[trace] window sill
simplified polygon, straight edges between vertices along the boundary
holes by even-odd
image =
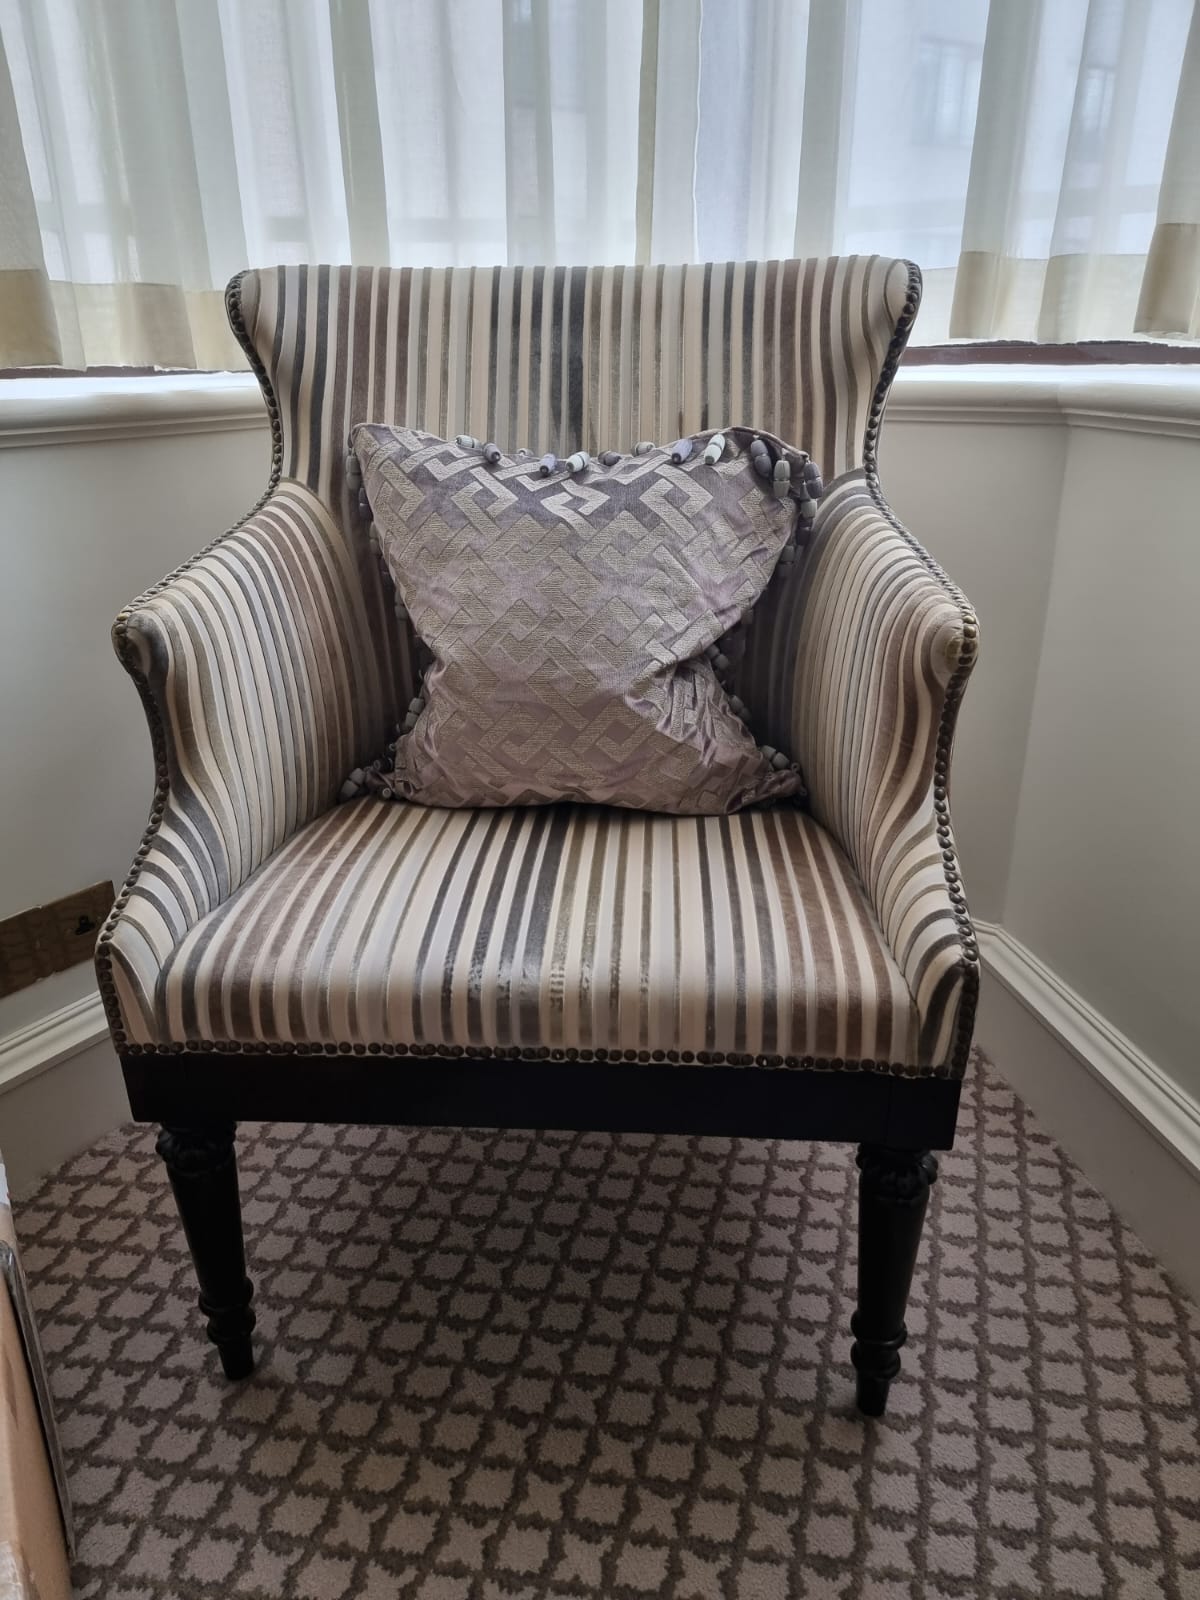
[[[1107,366],[1040,366],[1005,364],[980,364],[968,366],[901,365],[889,400],[888,417],[897,422],[916,422],[1028,424],[1054,421],[1069,426],[1200,437],[1200,366],[1135,365]]]
[[[268,422],[258,383],[252,373],[190,373],[156,375],[13,378],[0,381],[0,448],[263,428]]]
[[[893,422],[1061,424],[1200,438],[1200,367],[1151,365],[1094,367],[983,364],[956,366],[901,365],[887,408]],[[266,428],[267,418],[256,379],[249,373],[189,373],[132,377],[16,378],[0,382],[0,448]]]

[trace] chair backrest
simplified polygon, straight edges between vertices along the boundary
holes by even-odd
[[[547,451],[626,449],[642,438],[664,443],[703,428],[728,423],[763,427],[810,451],[829,481],[861,463],[869,413],[889,344],[919,280],[909,263],[875,255],[772,262],[593,268],[368,268],[297,266],[247,272],[231,286],[230,309],[236,332],[261,367],[278,403],[283,439],[282,472],[305,483],[336,509],[342,497],[342,469],[349,429],[363,419],[398,422],[450,436],[462,431],[513,448]]]
[[[643,438],[663,444],[703,428],[728,423],[762,427],[809,451],[829,482],[865,463],[886,393],[885,364],[894,339],[905,337],[919,299],[920,273],[906,261],[868,255],[817,259],[666,267],[434,269],[296,266],[245,272],[231,283],[227,297],[231,323],[263,385],[276,433],[275,475],[299,480],[332,510],[350,549],[373,623],[369,648],[392,691],[391,721],[420,685],[416,643],[407,625],[394,625],[386,585],[357,524],[344,468],[349,432],[361,420],[396,422],[451,436],[462,431],[511,449],[528,446],[538,453],[627,449]]]

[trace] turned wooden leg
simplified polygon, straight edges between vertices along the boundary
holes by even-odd
[[[858,1305],[850,1326],[855,1339],[850,1356],[857,1373],[856,1394],[858,1409],[867,1416],[883,1415],[890,1385],[901,1366],[899,1351],[907,1336],[904,1317],[931,1186],[937,1176],[937,1161],[928,1150],[899,1150],[863,1144],[858,1150],[859,1186]]]
[[[229,1379],[248,1377],[254,1365],[251,1337],[256,1318],[250,1306],[253,1290],[246,1272],[234,1144],[235,1123],[229,1121],[189,1127],[163,1126],[155,1146],[166,1165],[198,1279],[200,1308],[207,1319],[208,1336],[217,1346],[223,1369]]]

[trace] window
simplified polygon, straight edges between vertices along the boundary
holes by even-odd
[[[0,183],[6,223],[0,284],[0,365],[225,367],[243,360],[223,321],[222,287],[240,267],[307,260],[426,266],[755,259],[803,253],[876,253],[916,259],[928,276],[917,337],[1059,341],[1200,336],[1200,268],[1189,243],[1200,221],[1195,118],[1174,115],[1177,104],[1200,102],[1200,7],[1187,0],[1113,0],[1021,7],[1004,0],[670,0],[457,0],[450,6],[423,0],[201,0],[130,7],[127,0],[0,0],[0,124],[19,133],[0,141]],[[965,270],[998,289],[960,294]]]
[[[973,138],[980,84],[981,60],[979,52],[968,45],[945,39],[922,39],[918,46],[916,62],[913,141],[924,145],[958,147],[969,146]]]

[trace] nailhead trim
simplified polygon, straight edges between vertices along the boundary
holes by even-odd
[[[832,1072],[868,1071],[887,1076],[911,1078],[928,1077],[952,1079],[958,1076],[950,1066],[932,1067],[882,1061],[740,1052],[653,1050],[622,1048],[582,1050],[575,1047],[461,1045],[418,1043],[369,1043],[258,1042],[251,1044],[234,1041],[189,1040],[144,1044],[122,1042],[121,1054],[128,1057],[151,1057],[186,1054],[214,1054],[248,1056],[312,1056],[330,1058],[351,1054],[420,1060],[455,1059],[598,1064],[663,1064],[714,1067],[751,1067],[770,1070]]]
[[[959,968],[963,978],[963,991],[949,1071],[956,1078],[964,1074],[972,1042],[980,981],[980,960],[974,927],[963,895],[950,818],[947,784],[955,726],[965,686],[978,655],[978,621],[966,597],[902,523],[886,501],[880,484],[877,451],[883,409],[919,308],[922,284],[921,268],[910,261],[905,302],[893,333],[870,406],[864,435],[863,462],[866,487],[878,510],[899,534],[959,608],[963,624],[963,643],[958,662],[947,684],[935,746],[934,775],[935,832],[942,851],[944,876],[957,927],[961,952]],[[922,1069],[919,1076],[933,1075],[933,1069]]]
[[[150,732],[155,770],[155,787],[148,823],[133,861],[99,937],[95,963],[99,985],[114,1046],[118,1051],[130,1051],[120,1014],[113,971],[111,943],[118,922],[140,877],[141,867],[161,825],[170,790],[166,734],[147,679],[137,663],[129,638],[129,626],[134,613],[181,576],[259,513],[276,490],[282,475],[283,441],[279,404],[269,377],[246,328],[240,301],[244,272],[233,277],[225,290],[225,305],[229,323],[259,383],[268,415],[272,441],[271,467],[266,488],[257,503],[231,527],[128,604],[119,613],[111,628],[116,655],[137,687]]]

